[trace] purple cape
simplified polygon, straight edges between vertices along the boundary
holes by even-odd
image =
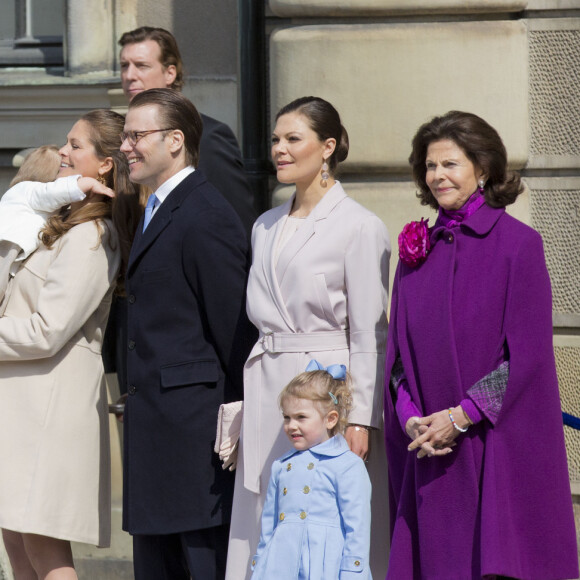
[[[388,580],[468,580],[493,575],[540,580],[578,578],[578,559],[552,339],[551,289],[540,234],[500,210],[484,205],[457,228],[443,231],[423,264],[413,269],[399,263],[393,289],[385,383],[385,433],[389,465],[392,538]],[[510,359],[510,374],[503,403],[495,425],[485,419],[457,438],[457,445],[449,456],[419,459],[406,449],[410,441],[398,422],[389,385],[390,372],[397,356],[401,357],[413,401],[424,416],[456,405],[466,397],[469,387],[496,368],[505,359]]]

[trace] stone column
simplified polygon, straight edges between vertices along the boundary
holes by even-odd
[[[113,73],[115,60],[114,13],[112,0],[68,0],[66,5],[65,67],[67,76],[76,76],[91,73]]]

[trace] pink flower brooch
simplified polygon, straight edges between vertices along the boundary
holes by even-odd
[[[431,247],[429,235],[428,220],[423,218],[419,221],[414,221],[405,225],[398,238],[399,252],[400,260],[409,267],[414,268],[418,266],[425,261],[429,252]]]

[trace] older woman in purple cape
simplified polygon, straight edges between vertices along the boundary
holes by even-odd
[[[547,580],[578,577],[578,559],[552,339],[551,293],[540,234],[507,214],[505,208],[524,190],[518,175],[507,172],[507,152],[497,132],[480,117],[454,110],[423,125],[414,138],[410,159],[421,202],[440,211],[433,228],[423,220],[407,225],[399,238],[400,260],[394,283],[386,369],[385,404],[386,439],[389,464],[392,538],[388,579],[455,580],[506,578]]]

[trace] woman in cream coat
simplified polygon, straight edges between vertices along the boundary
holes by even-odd
[[[330,103],[316,97],[304,97],[289,104],[278,113],[272,141],[272,154],[279,182],[296,184],[296,193],[287,203],[262,215],[254,226],[252,238],[253,260],[248,286],[248,315],[259,330],[260,336],[250,355],[244,370],[244,414],[236,481],[226,580],[241,580],[250,576],[249,558],[256,551],[260,530],[259,522],[272,462],[287,450],[288,443],[282,429],[282,416],[278,406],[278,395],[289,381],[304,370],[312,358],[324,364],[346,364],[354,380],[354,403],[346,438],[352,450],[364,459],[369,459],[369,469],[373,486],[373,538],[378,548],[370,553],[374,575],[384,578],[388,552],[386,466],[381,438],[384,355],[387,330],[386,311],[390,247],[386,228],[379,218],[348,197],[341,186],[332,176],[338,163],[347,157],[348,137],[337,112]]]
[[[60,153],[62,160],[59,176],[64,187],[82,189],[77,201],[50,218],[42,231],[42,244],[22,265],[11,282],[2,305],[3,316],[0,320],[0,466],[0,524],[15,578],[76,579],[70,546],[70,540],[108,546],[110,536],[110,469],[107,400],[100,350],[112,296],[120,269],[121,243],[111,220],[114,189],[119,193],[130,188],[126,161],[118,152],[124,117],[109,111],[94,111],[87,114],[73,126]]]

